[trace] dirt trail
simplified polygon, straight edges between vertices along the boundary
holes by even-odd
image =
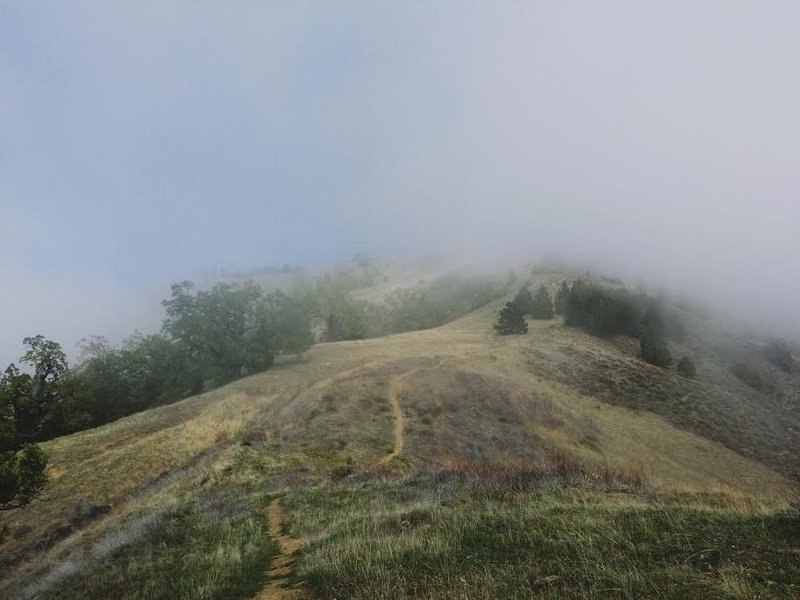
[[[417,368],[392,378],[389,383],[387,394],[391,409],[394,421],[393,429],[394,439],[394,443],[392,452],[383,457],[377,464],[385,464],[389,462],[393,459],[402,455],[404,449],[405,437],[405,425],[403,412],[399,402],[399,397],[406,388],[408,379],[420,372],[431,369],[431,366],[426,368]],[[439,369],[443,367],[445,360],[443,356],[433,369]]]
[[[380,460],[378,464],[384,464],[401,455],[403,451],[405,438],[404,433],[405,426],[404,421],[404,416],[398,400],[399,396],[405,388],[407,379],[416,373],[419,370],[413,370],[395,377],[390,380],[387,393],[394,421],[393,431],[394,433],[393,451]]]
[[[267,510],[270,536],[279,543],[279,554],[273,558],[268,573],[268,584],[252,600],[306,600],[311,598],[304,589],[299,587],[289,587],[289,577],[292,570],[293,556],[303,543],[299,540],[282,534],[284,517],[280,502],[276,499],[271,502]]]

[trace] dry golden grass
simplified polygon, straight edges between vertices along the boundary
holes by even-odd
[[[131,519],[194,498],[206,480],[268,492],[298,485],[297,481],[325,481],[331,469],[349,464],[374,465],[397,448],[393,432],[394,420],[387,394],[392,379],[406,374],[395,399],[404,420],[403,452],[389,466],[398,468],[431,460],[483,459],[501,461],[565,454],[584,462],[616,469],[633,467],[662,489],[707,491],[721,490],[745,504],[755,497],[784,497],[794,493],[788,483],[772,470],[721,445],[674,426],[657,415],[608,404],[569,386],[560,378],[530,367],[530,347],[555,361],[575,344],[599,356],[607,355],[638,368],[638,361],[621,353],[615,345],[566,328],[558,321],[531,321],[529,336],[495,337],[490,328],[502,299],[465,317],[440,328],[373,339],[316,345],[300,358],[194,398],[121,419],[115,423],[48,442],[51,481],[43,497],[26,508],[6,515],[9,536],[0,548],[4,580],[0,592],[41,573]],[[84,505],[110,505],[112,511],[87,519],[69,519]]]

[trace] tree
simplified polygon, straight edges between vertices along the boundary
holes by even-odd
[[[501,335],[518,334],[527,334],[528,328],[524,314],[521,309],[513,300],[506,303],[500,311],[498,321],[494,324],[494,328],[497,333]]]
[[[21,423],[26,422],[26,428],[31,427],[25,434],[58,433],[54,417],[59,411],[59,405],[63,400],[61,381],[66,377],[68,370],[66,357],[60,345],[54,341],[45,339],[42,335],[24,338],[23,344],[28,348],[20,359],[21,363],[26,364],[32,368],[31,385],[27,404],[28,414],[20,417]]]
[[[261,288],[251,282],[238,286],[221,283],[208,290],[202,290],[192,294],[193,286],[189,281],[172,285],[172,297],[163,302],[167,315],[162,328],[164,333],[180,344],[185,353],[185,365],[193,369],[193,380],[201,379],[214,384],[221,384],[245,373],[266,369],[271,366],[277,351],[277,338],[267,317],[268,307]]]
[[[0,379],[0,410],[9,421],[5,428],[14,428],[13,444],[17,445],[26,442],[49,438],[64,432],[66,425],[71,419],[71,412],[79,398],[80,387],[69,371],[65,356],[59,344],[38,335],[23,339],[26,350],[20,361],[30,367],[31,373],[22,372],[13,364],[9,365]]]
[[[21,372],[13,363],[8,366],[0,379],[0,409],[3,415],[4,423],[3,428],[4,434],[0,442],[0,450],[19,447],[20,440],[26,439],[31,442],[36,434],[41,417],[39,411],[35,409],[33,397],[33,381],[31,375]]]
[[[367,333],[363,307],[360,303],[349,301],[340,304],[330,310],[326,317],[323,334],[325,341],[332,342],[338,341],[362,339],[367,337]]]
[[[513,300],[517,309],[521,311],[523,315],[532,314],[536,308],[536,307],[533,295],[527,285],[525,285],[519,289]]]
[[[292,295],[288,295],[278,290],[267,295],[265,299],[264,326],[274,334],[274,345],[278,352],[294,354],[307,350],[314,342],[314,337],[311,330],[311,318],[312,308],[305,298]]]
[[[672,363],[672,357],[669,351],[664,333],[663,322],[659,309],[655,304],[651,304],[643,318],[640,339],[641,357],[648,363],[661,367],[665,367]]]
[[[34,374],[22,373],[11,363],[0,379],[0,511],[25,506],[40,492],[46,483],[46,457],[37,445],[29,443],[41,435],[42,425],[51,415],[53,405],[59,396],[53,388],[66,372],[66,361],[58,345],[47,341],[41,336],[25,339],[28,350],[22,359],[34,368]]]
[[[694,364],[692,360],[688,357],[684,356],[678,363],[676,368],[678,373],[682,376],[686,378],[691,379],[695,378],[696,374],[696,369]]]
[[[530,313],[534,319],[553,319],[553,310],[552,299],[545,286],[543,284],[538,288],[533,300],[533,309]]]
[[[8,451],[0,453],[0,510],[8,510],[25,506],[40,493],[47,483],[47,476],[46,471],[47,459],[40,447],[34,444],[26,444],[18,451]]]
[[[626,290],[609,290],[587,283],[579,278],[572,286],[564,305],[565,324],[572,326],[580,326],[593,335],[626,335],[639,338],[641,331],[641,302]]]
[[[570,288],[566,281],[562,281],[560,286],[556,294],[554,304],[554,312],[557,314],[564,314],[568,297],[570,292]]]

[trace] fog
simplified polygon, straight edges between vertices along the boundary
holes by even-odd
[[[79,337],[100,333],[116,339],[136,328],[155,329],[170,281],[195,278],[208,268],[248,269],[281,264],[308,265],[343,260],[358,252],[389,257],[435,253],[496,259],[554,253],[581,265],[708,299],[783,332],[800,332],[798,259],[800,249],[800,4],[793,2],[509,2],[224,2],[4,3],[0,6],[0,249],[3,253],[0,306],[0,365],[18,358],[22,336],[43,333],[72,349]]]

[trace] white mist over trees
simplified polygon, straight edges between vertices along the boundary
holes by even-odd
[[[0,167],[0,245],[6,265],[1,298],[2,363],[16,358],[19,339],[35,330],[63,340],[69,349],[86,333],[110,334],[157,326],[162,315],[148,311],[169,282],[191,277],[211,264],[244,270],[266,265],[330,263],[360,252],[392,256],[438,251],[477,258],[553,253],[590,268],[724,302],[733,312],[766,321],[777,331],[800,331],[800,281],[792,269],[800,248],[796,227],[800,219],[800,133],[798,67],[800,5],[672,2],[660,6],[583,3],[494,3],[450,1],[436,4],[304,3],[248,5],[140,2],[133,6],[86,2],[54,7],[12,2],[0,9],[0,123],[5,149]]]

